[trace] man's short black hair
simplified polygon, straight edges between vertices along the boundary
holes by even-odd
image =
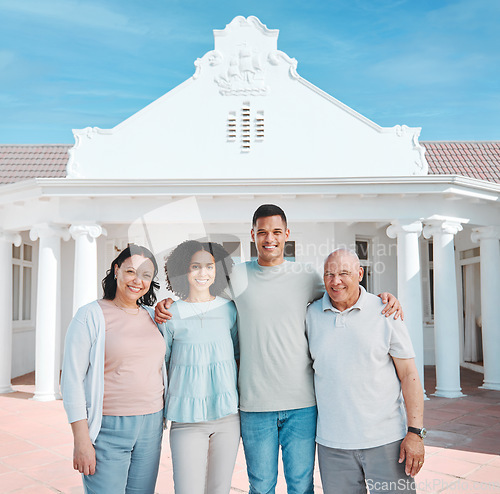
[[[263,204],[257,208],[257,209],[254,213],[252,221],[252,227],[255,227],[256,223],[259,218],[274,216],[280,216],[285,224],[285,228],[287,225],[287,219],[285,213],[279,206],[272,204]]]

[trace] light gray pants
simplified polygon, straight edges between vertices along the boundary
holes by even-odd
[[[416,493],[414,479],[405,473],[405,463],[398,463],[401,441],[397,441],[379,447],[355,450],[348,450],[331,448],[318,444],[318,460],[323,490],[324,494],[366,494],[368,486],[370,494],[380,493],[389,494],[412,494]]]
[[[174,484],[176,494],[229,494],[231,486],[231,481],[240,439],[240,425],[239,414],[233,414],[217,420],[197,423],[184,423],[172,422],[170,432],[170,444],[172,456]]]

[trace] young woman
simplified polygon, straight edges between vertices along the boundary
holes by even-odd
[[[74,468],[82,473],[85,492],[89,494],[153,494],[158,471],[163,427],[164,391],[166,386],[165,347],[164,336],[153,321],[154,313],[150,307],[156,302],[155,290],[160,286],[154,280],[159,268],[153,255],[146,247],[128,245],[113,262],[102,283],[104,294],[103,298],[80,308],[71,322],[66,336],[61,385],[64,405],[74,436]]]
[[[237,368],[235,358],[239,358],[236,318],[236,309],[233,302],[220,296],[226,286],[233,263],[229,255],[218,243],[207,242],[185,241],[173,250],[166,262],[167,287],[181,299],[171,306],[172,319],[166,323],[165,338],[167,343],[166,360],[168,364],[168,390],[166,402],[166,418],[172,421],[170,435],[175,490],[176,494],[229,494],[240,435],[240,427],[238,411]]]

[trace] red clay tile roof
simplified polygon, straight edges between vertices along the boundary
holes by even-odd
[[[429,165],[429,174],[455,174],[484,180],[492,182],[500,183],[500,141],[466,141],[448,142],[444,141],[432,142],[426,141],[421,143],[426,149],[426,158]]]
[[[429,174],[454,174],[500,183],[500,141],[458,141],[454,142],[442,141],[425,141],[420,143],[426,148],[426,158],[429,165]],[[0,145],[0,184],[6,184],[39,177],[65,177],[68,158],[68,150],[73,146],[67,145]]]
[[[6,184],[34,178],[43,177],[57,178],[66,176],[66,167],[68,160],[68,151],[73,145],[60,145],[52,144],[50,145],[0,145],[0,184]]]

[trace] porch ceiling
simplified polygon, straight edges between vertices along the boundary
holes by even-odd
[[[498,225],[500,221],[500,185],[470,178],[449,176],[433,176],[386,178],[375,177],[328,179],[310,179],[170,180],[115,180],[37,179],[2,186],[0,213],[3,228],[7,230],[25,230],[38,223],[53,222],[61,225],[92,222],[126,224],[147,216],[150,221],[161,224],[188,222],[191,215],[183,212],[182,201],[195,201],[188,208],[195,208],[204,221],[214,223],[248,223],[254,208],[263,203],[274,202],[284,207],[292,221],[323,222],[362,221],[389,222],[395,219],[404,220],[447,218],[466,224],[485,225]]]

